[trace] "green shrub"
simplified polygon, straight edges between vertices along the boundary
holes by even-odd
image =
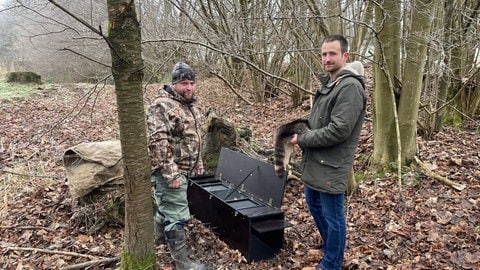
[[[447,114],[444,119],[444,124],[448,126],[452,126],[456,128],[461,128],[463,125],[463,121],[461,115],[458,113],[451,112]]]
[[[41,76],[33,72],[11,72],[7,74],[7,82],[14,83],[32,83],[41,84]]]

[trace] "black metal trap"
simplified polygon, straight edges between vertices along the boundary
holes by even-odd
[[[209,225],[219,237],[233,249],[238,249],[249,262],[272,258],[283,247],[284,239],[284,229],[289,225],[284,219],[284,213],[280,208],[283,197],[286,179],[282,179],[276,176],[273,165],[222,147],[217,168],[214,175],[197,176],[189,179],[188,196],[190,212],[199,220]]]

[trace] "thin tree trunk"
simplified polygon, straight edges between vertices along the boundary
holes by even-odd
[[[339,19],[338,20],[338,16],[342,15],[341,6],[341,1],[326,1],[326,7],[324,11],[327,15],[329,19],[326,20],[328,25],[329,32],[333,34],[345,34],[344,32],[343,21]]]
[[[150,176],[151,171],[148,153],[142,85],[143,75],[143,62],[141,51],[141,40],[140,27],[136,17],[134,0],[107,0],[109,21],[108,38],[112,59],[112,73],[114,78],[117,101],[120,137],[124,167],[125,189],[125,221],[124,248],[122,254],[122,269],[154,269],[156,258],[154,248],[153,223]]]
[[[358,55],[350,55],[350,60],[353,61],[358,60],[362,60],[359,55],[366,55],[371,39],[368,35],[367,27],[363,25],[370,25],[373,19],[374,12],[373,9],[373,5],[371,1],[365,1],[363,5],[363,10],[360,11],[363,13],[361,21],[364,24],[359,24],[354,26],[355,32],[351,46],[350,51],[358,52],[360,54]],[[363,50],[362,45],[364,45]]]
[[[379,29],[377,36],[375,47],[375,60],[376,64],[374,68],[375,76],[375,83],[373,101],[374,105],[374,140],[373,163],[381,165],[387,165],[391,162],[397,160],[398,150],[399,149],[396,124],[396,103],[394,98],[392,98],[393,84],[393,78],[400,78],[400,3],[396,1],[385,1],[384,6],[375,6],[376,29]],[[396,84],[396,90],[400,91],[401,87]]]
[[[406,53],[407,55],[405,63],[402,90],[398,110],[399,124],[401,135],[402,163],[409,163],[414,160],[416,153],[416,140],[418,113],[422,88],[423,71],[425,66],[427,54],[427,45],[430,35],[430,31],[433,17],[431,15],[436,4],[434,0],[418,0],[413,8],[413,12],[411,30],[406,45]]]
[[[440,81],[439,89],[437,91],[437,97],[434,108],[436,112],[435,112],[433,120],[433,128],[434,132],[438,132],[442,129],[444,117],[447,111],[444,105],[447,100],[448,92],[450,86],[451,80],[450,71],[447,69],[445,69],[441,76]],[[452,32],[454,28],[454,18],[453,14],[456,0],[454,1],[444,1],[444,27],[445,29],[443,37],[443,45],[445,52],[445,58],[444,63],[447,68],[450,64],[451,55],[452,51],[450,45],[453,39]]]

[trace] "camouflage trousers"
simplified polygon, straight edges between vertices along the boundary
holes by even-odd
[[[155,221],[165,226],[165,231],[180,230],[190,219],[190,214],[188,206],[187,193],[187,189],[188,183],[186,177],[182,175],[182,185],[177,188],[169,188],[166,180],[159,171],[155,171],[152,175],[151,180],[154,190],[154,194],[156,206],[155,216],[154,217]]]

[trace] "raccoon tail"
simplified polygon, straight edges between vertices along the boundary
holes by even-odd
[[[292,136],[296,133],[303,133],[309,129],[308,120],[304,119],[298,119],[293,121],[286,124],[282,125],[278,128],[275,133],[274,145],[275,151],[275,172],[277,176],[281,178],[284,177],[290,160],[290,157],[294,150],[294,145],[290,143]]]
[[[294,149],[294,145],[290,144],[289,141],[291,138],[291,136],[283,138],[278,138],[275,143],[275,162],[274,166],[276,175],[281,178],[285,176],[290,158],[291,155]]]

